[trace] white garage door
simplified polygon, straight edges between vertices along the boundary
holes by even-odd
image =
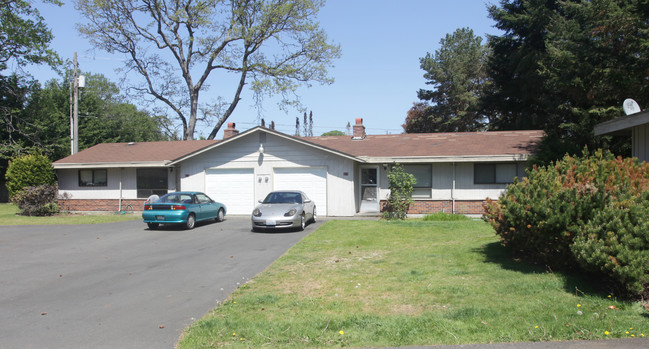
[[[206,171],[206,194],[214,200],[225,204],[227,209],[227,214],[250,214],[254,208],[254,176],[253,169],[210,169]]]
[[[315,202],[317,209],[317,214],[323,216],[327,215],[327,172],[326,168],[275,168],[274,185],[274,190],[300,190],[306,193],[309,198]]]

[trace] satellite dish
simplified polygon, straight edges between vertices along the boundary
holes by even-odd
[[[626,115],[628,115],[640,112],[641,110],[638,104],[635,100],[628,98],[630,99],[626,99],[623,103],[623,109]]]

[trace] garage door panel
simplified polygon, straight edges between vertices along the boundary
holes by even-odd
[[[254,208],[254,173],[253,169],[211,169],[206,171],[206,193],[215,200],[225,204],[229,214],[250,214]]]
[[[317,209],[319,215],[327,215],[327,168],[274,168],[274,190],[300,190],[306,193],[309,198],[315,202]]]

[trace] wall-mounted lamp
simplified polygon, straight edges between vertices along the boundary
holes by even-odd
[[[388,164],[383,163],[385,164],[382,165],[384,170],[387,171],[388,167]]]
[[[264,149],[263,144],[260,143],[259,148],[258,150],[260,154],[263,154],[264,153]]]

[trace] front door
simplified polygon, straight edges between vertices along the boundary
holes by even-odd
[[[378,194],[378,170],[377,166],[372,168],[361,168],[360,188],[361,194],[360,212],[379,212],[380,208]]]

